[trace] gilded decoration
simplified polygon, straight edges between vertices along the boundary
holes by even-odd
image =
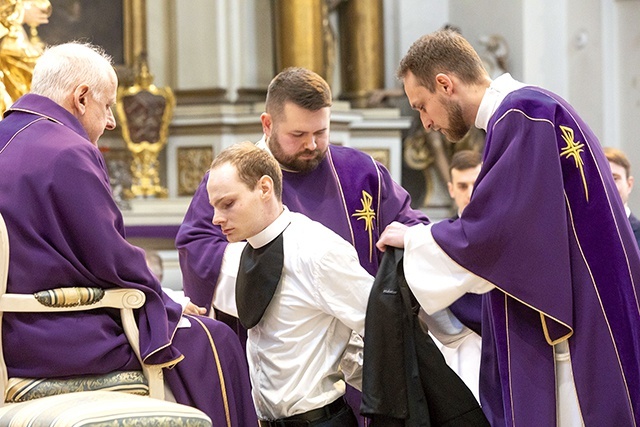
[[[0,114],[6,110],[13,102],[30,90],[32,74],[35,63],[42,53],[43,47],[37,35],[37,28],[40,24],[47,23],[51,12],[51,5],[48,0],[0,0]],[[29,25],[32,37],[28,36],[24,28],[23,24]]]
[[[149,71],[145,60],[141,58],[135,84],[131,86],[118,88],[117,103],[117,109],[118,117],[121,123],[122,133],[127,149],[133,154],[131,169],[132,174],[131,197],[167,197],[167,191],[160,183],[158,155],[165,146],[167,142],[169,127],[175,106],[175,98],[172,91],[169,87],[158,88],[152,83],[153,78]]]
[[[213,150],[209,147],[179,147],[177,151],[178,173],[178,196],[192,196],[198,187],[202,179],[203,174],[208,170],[213,160]]]
[[[383,164],[388,170],[390,167],[390,150],[385,148],[386,149],[379,149],[359,148],[359,150],[364,152],[370,155],[375,160]]]

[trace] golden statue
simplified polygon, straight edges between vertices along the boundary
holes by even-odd
[[[15,100],[29,91],[30,87],[33,69],[36,61],[42,53],[43,47],[41,43],[33,43],[28,36],[22,24],[29,25],[37,35],[35,28],[39,25],[48,23],[48,18],[51,13],[51,5],[49,0],[0,0],[0,112],[4,112]]]
[[[169,87],[158,88],[153,83],[153,76],[150,74],[146,60],[142,56],[138,59],[135,83],[132,87],[118,87],[116,108],[126,146],[133,156],[131,193],[131,197],[167,197],[167,190],[160,185],[158,155],[167,143],[169,125],[171,121],[175,104],[175,97]]]

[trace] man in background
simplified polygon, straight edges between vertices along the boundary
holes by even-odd
[[[604,151],[609,163],[613,177],[630,223],[632,230],[640,248],[640,221],[632,213],[628,205],[628,200],[634,184],[634,178],[631,174],[631,165],[629,159],[623,151],[612,147],[605,147]]]
[[[451,160],[450,169],[450,179],[447,185],[449,194],[454,202],[456,213],[453,219],[459,218],[463,210],[469,203],[474,186],[481,169],[482,157],[480,153],[472,150],[461,150],[454,153]]]

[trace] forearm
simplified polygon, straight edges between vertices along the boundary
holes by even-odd
[[[484,293],[494,289],[494,285],[467,270],[456,263],[438,246],[431,234],[431,225],[424,226],[418,225],[408,229],[405,235],[404,271],[407,282],[421,306],[428,314],[432,314],[447,307],[467,292]]]

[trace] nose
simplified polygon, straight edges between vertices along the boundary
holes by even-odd
[[[113,114],[113,112],[111,108],[108,109],[107,122],[105,128],[108,130],[112,130],[116,128],[116,123],[115,118]]]
[[[421,112],[420,114],[420,118],[422,123],[425,130],[429,131],[433,125],[433,121],[424,113]]]
[[[310,137],[305,139],[303,147],[307,150],[312,151],[316,149],[317,148],[316,137],[315,135],[311,135]]]
[[[212,220],[212,224],[215,225],[219,225],[223,223],[224,221],[221,214],[216,210],[214,213]]]

